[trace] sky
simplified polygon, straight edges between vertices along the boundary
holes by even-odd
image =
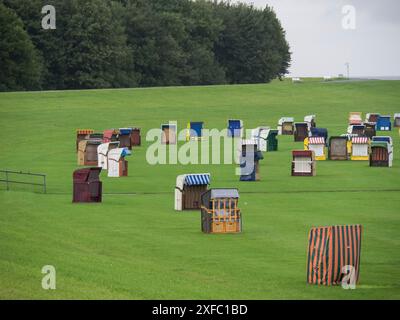
[[[242,2],[251,3],[258,7],[263,7],[267,4],[272,7],[286,32],[286,37],[292,53],[292,61],[290,70],[290,76],[298,77],[315,76],[336,76],[340,74],[348,75],[345,63],[349,63],[350,77],[357,77],[400,76],[400,0],[242,0]],[[354,10],[342,12],[344,6],[351,5]],[[343,28],[343,19],[345,23]]]

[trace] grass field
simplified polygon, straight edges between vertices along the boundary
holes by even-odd
[[[400,111],[400,81],[377,81],[328,83],[312,80],[295,86],[288,81],[257,85],[48,92],[0,93],[0,130],[1,139],[0,168],[46,173],[49,193],[31,192],[32,187],[13,186],[11,191],[5,191],[4,183],[0,185],[0,299],[313,299],[400,299],[400,139],[397,129],[389,133],[394,138],[395,158],[393,168],[370,168],[367,162],[348,161],[344,162],[326,161],[317,163],[317,177],[290,177],[291,150],[302,148],[302,144],[293,142],[293,137],[279,136],[279,152],[265,153],[260,169],[262,181],[256,182],[239,182],[234,173],[235,165],[148,165],[145,159],[147,142],[135,149],[129,160],[129,177],[114,179],[102,174],[104,192],[103,203],[92,205],[71,204],[72,172],[76,169],[75,128],[92,128],[96,130],[133,125],[142,127],[142,141],[147,131],[169,120],[177,120],[181,130],[188,121],[204,121],[207,128],[225,128],[228,117],[243,119],[246,129],[266,124],[275,127],[280,116],[292,116],[300,122],[306,114],[316,114],[318,127],[327,127],[330,135],[345,133],[349,111],[376,112],[389,115]],[[312,226],[361,223],[364,227],[361,260],[360,282],[356,290],[344,290],[340,287],[319,287],[306,284],[306,253],[308,231]],[[236,235],[206,235],[200,232],[200,214],[196,211],[176,213],[173,209],[173,191],[177,174],[209,171],[213,177],[211,187],[239,187],[244,232]],[[55,265],[57,272],[57,290],[41,289],[42,265]]]

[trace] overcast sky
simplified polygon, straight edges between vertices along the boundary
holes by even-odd
[[[291,76],[317,76],[346,74],[346,62],[350,63],[350,76],[400,76],[400,0],[241,0],[247,3],[252,3],[256,6],[263,7],[267,4],[273,7],[287,34],[287,38],[292,52],[292,65],[290,69]],[[356,22],[355,29],[344,29],[341,22],[346,15],[341,12],[344,5],[352,5],[355,9]]]

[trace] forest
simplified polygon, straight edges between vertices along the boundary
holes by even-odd
[[[265,83],[285,75],[290,65],[290,49],[285,37],[285,32],[272,8],[267,6],[263,9],[242,3],[231,4],[223,1],[155,0],[0,0],[0,91],[78,89],[138,87],[258,83]],[[42,7],[51,4],[55,9],[56,29],[46,29],[42,28]]]

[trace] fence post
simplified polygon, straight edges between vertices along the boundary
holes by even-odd
[[[6,189],[8,192],[9,188],[9,184],[8,175],[8,171],[4,172],[6,173]]]

